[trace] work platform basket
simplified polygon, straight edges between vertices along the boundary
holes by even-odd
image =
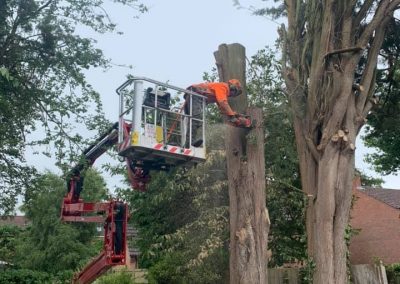
[[[206,144],[205,134],[206,102],[206,97],[194,92],[154,80],[142,77],[133,77],[122,84],[116,91],[119,96],[119,131],[118,135],[119,155],[126,157],[135,162],[142,167],[161,170],[183,164],[191,166],[205,160]]]

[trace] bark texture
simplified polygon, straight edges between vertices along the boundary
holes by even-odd
[[[235,111],[250,114],[257,122],[256,127],[251,130],[246,130],[228,126],[225,143],[226,142],[229,195],[230,204],[230,283],[267,283],[267,241],[269,226],[269,216],[266,208],[265,177],[264,144],[264,138],[262,122],[262,113],[260,109],[253,108],[247,109],[247,100],[245,90],[245,48],[239,44],[223,45],[214,53],[219,74],[220,81],[226,81],[234,78],[239,79],[243,86],[244,91],[242,95],[229,101]]]
[[[281,28],[280,33],[283,51],[282,72],[286,85],[286,89],[293,113],[297,148],[299,155],[303,191],[310,197],[307,210],[307,229],[309,254],[316,263],[316,270],[314,274],[314,283],[347,283],[347,279],[345,230],[348,223],[351,201],[351,185],[354,173],[354,160],[355,140],[375,100],[370,100],[374,92],[375,72],[380,48],[384,39],[386,25],[393,16],[394,10],[399,8],[400,0],[361,1],[353,0],[317,0],[307,1],[285,0],[285,7],[288,17],[288,25]]]

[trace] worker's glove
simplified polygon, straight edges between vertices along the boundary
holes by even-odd
[[[252,124],[251,119],[249,118],[244,117],[240,117],[238,118],[239,122],[237,124],[238,127],[251,128]]]
[[[228,121],[231,124],[237,127],[250,128],[252,123],[250,118],[248,117],[246,117],[240,114],[236,114],[232,116],[229,116]]]
[[[228,122],[233,124],[237,123],[237,122],[239,119],[238,115],[236,112],[235,114],[228,117]]]

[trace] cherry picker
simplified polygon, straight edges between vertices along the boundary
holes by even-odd
[[[119,97],[119,120],[112,127],[83,152],[82,157],[67,175],[67,194],[63,200],[61,212],[61,219],[68,222],[92,222],[104,224],[104,243],[102,252],[79,272],[74,277],[73,283],[90,283],[107,270],[113,266],[126,264],[126,256],[127,244],[126,237],[129,212],[127,204],[118,200],[111,200],[103,202],[85,202],[80,196],[83,187],[84,173],[105,152],[114,147],[121,159],[125,160],[128,178],[134,190],[145,191],[150,178],[150,171],[166,171],[179,165],[192,166],[205,160],[206,143],[205,134],[205,115],[206,97],[195,92],[143,77],[132,77],[122,84],[116,91]],[[202,101],[202,107],[201,114],[193,115],[192,107],[187,113],[182,112],[182,108],[174,104],[174,94],[186,94],[190,101],[194,98]],[[200,131],[203,143],[192,147],[192,135],[185,135],[191,132],[195,124],[198,137]]]

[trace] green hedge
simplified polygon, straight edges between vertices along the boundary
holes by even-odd
[[[392,264],[385,267],[388,281],[389,284],[400,284],[400,263],[396,263],[398,264]]]
[[[50,283],[54,283],[54,279],[51,275],[47,273],[24,269],[7,269],[0,272],[0,284],[37,284]]]

